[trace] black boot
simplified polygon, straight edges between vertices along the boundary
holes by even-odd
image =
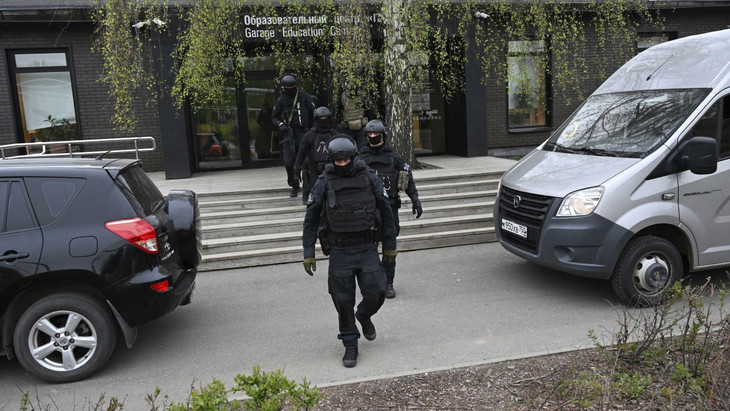
[[[343,365],[348,368],[355,367],[357,363],[358,351],[358,347],[345,347],[346,351],[343,360]]]
[[[291,188],[290,197],[293,197],[291,198],[297,197],[299,192],[299,187],[297,186],[295,186]]]
[[[356,319],[360,322],[362,329],[363,334],[366,339],[371,341],[376,339],[376,330],[373,323],[369,317],[365,317],[358,314],[356,314]]]
[[[386,298],[391,299],[396,297],[396,293],[392,284],[387,284],[385,294]]]

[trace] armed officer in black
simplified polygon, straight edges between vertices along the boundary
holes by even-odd
[[[296,158],[294,165],[294,173],[296,177],[302,173],[302,202],[306,205],[307,201],[312,185],[316,182],[317,178],[324,170],[325,166],[329,161],[327,149],[327,145],[336,133],[333,128],[331,111],[326,107],[318,107],[314,113],[315,126],[303,136]]]
[[[411,201],[413,214],[418,218],[422,215],[423,211],[409,165],[395,149],[386,143],[387,135],[385,125],[378,119],[367,122],[363,130],[367,140],[367,146],[360,149],[360,157],[380,178],[387,193],[392,211],[397,235],[400,229],[398,212],[402,203],[398,191],[404,191]],[[395,298],[396,294],[393,284],[395,273],[395,260],[391,264],[383,261],[387,278],[386,293],[386,298]]]
[[[359,332],[355,320],[359,321],[366,340],[376,339],[376,330],[370,318],[382,307],[385,297],[386,276],[378,254],[378,242],[383,240],[383,261],[394,262],[396,257],[396,233],[392,214],[387,195],[380,180],[362,161],[357,159],[357,147],[347,134],[337,134],[328,145],[329,157],[332,161],[318,178],[310,194],[303,226],[304,269],[311,276],[316,269],[315,246],[318,234],[324,255],[329,254],[328,288],[339,317],[339,336],[345,348],[343,363],[344,367],[353,367],[357,364]],[[355,312],[356,292],[356,280],[363,298]]]
[[[275,102],[271,117],[272,124],[279,129],[279,143],[281,147],[282,156],[287,174],[287,181],[291,189],[290,197],[297,197],[299,190],[299,175],[294,174],[294,163],[300,143],[304,134],[312,127],[315,105],[313,97],[303,90],[297,89],[298,83],[296,77],[292,74],[287,74],[282,77],[283,92]]]

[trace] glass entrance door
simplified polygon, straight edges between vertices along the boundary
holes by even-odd
[[[247,117],[247,132],[252,162],[260,162],[271,159],[279,159],[281,155],[278,140],[277,130],[271,122],[271,115],[276,96],[275,90],[276,84],[274,71],[252,71],[246,73],[244,95]]]
[[[196,158],[199,170],[205,170],[231,168],[237,168],[242,166],[242,143],[239,130],[238,101],[235,80],[231,78],[226,81],[223,100],[216,105],[206,106],[198,110],[193,120]]]

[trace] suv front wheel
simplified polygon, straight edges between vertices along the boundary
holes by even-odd
[[[27,309],[20,318],[14,332],[14,348],[16,356],[24,369],[37,378],[54,383],[64,383],[84,379],[101,368],[108,361],[116,345],[116,323],[108,307],[101,302],[84,294],[68,292],[55,294],[42,298]]]

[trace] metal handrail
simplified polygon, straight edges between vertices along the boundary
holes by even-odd
[[[139,159],[139,153],[154,151],[156,148],[156,142],[154,138],[150,136],[144,136],[140,137],[135,137],[107,139],[72,140],[48,142],[19,143],[3,145],[0,146],[0,159],[6,159],[24,157],[72,157],[95,156],[106,154],[111,154],[134,153],[137,159]],[[112,149],[106,150],[101,149],[97,150],[87,150],[89,145],[106,144],[112,144],[117,145],[125,143],[133,143],[133,148]],[[25,154],[10,156],[6,156],[6,150],[19,150],[24,149],[29,153],[33,147],[42,149],[39,153]],[[63,146],[68,152],[60,153],[52,153],[51,147],[55,146]],[[147,144],[151,145],[148,147],[139,147]]]

